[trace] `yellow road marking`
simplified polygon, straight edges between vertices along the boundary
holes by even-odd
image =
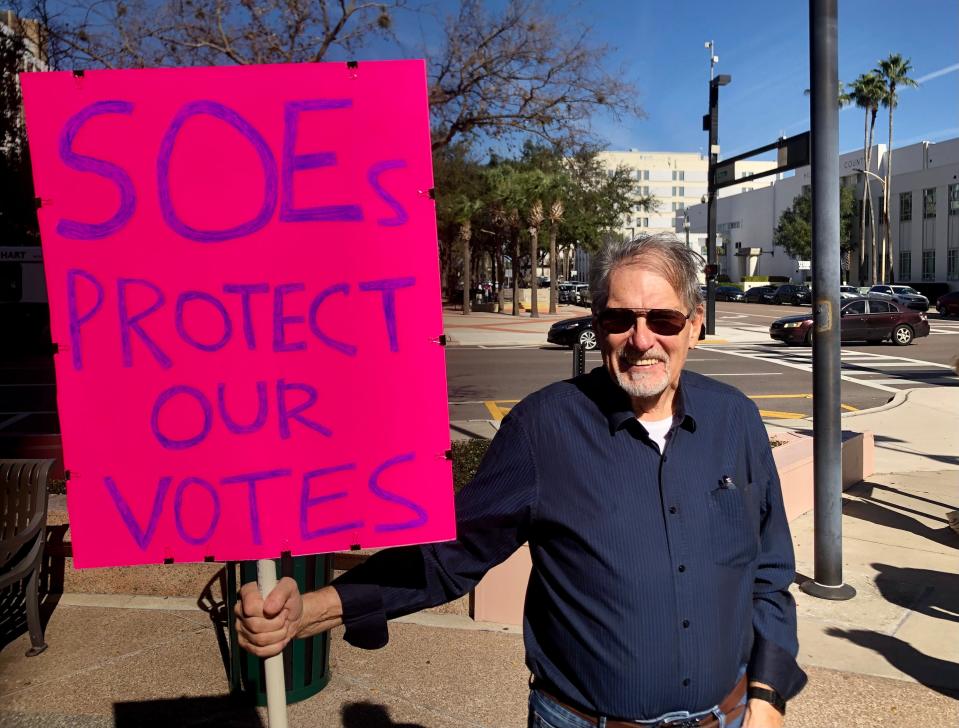
[[[503,419],[512,407],[501,407],[500,404],[508,404],[512,405],[520,401],[518,400],[498,400],[494,401],[485,401],[484,403],[491,415],[493,419],[498,421]]]
[[[762,417],[777,419],[800,419],[806,417],[806,415],[799,413],[760,409],[759,412]]]
[[[756,400],[769,399],[813,399],[812,393],[801,393],[799,394],[752,395],[748,395],[750,399]],[[783,419],[794,419],[803,418],[807,416],[799,413],[786,412],[760,409],[761,416],[765,417]],[[858,411],[858,408],[848,404],[840,403],[841,409],[848,411]]]

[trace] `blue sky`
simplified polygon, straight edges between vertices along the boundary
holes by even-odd
[[[615,149],[698,151],[706,147],[706,134],[701,129],[701,117],[707,110],[708,53],[703,42],[713,40],[720,59],[716,72],[732,75],[732,84],[720,90],[720,157],[727,157],[774,141],[781,134],[792,135],[809,128],[809,100],[802,93],[808,86],[808,4],[803,0],[672,0],[612,0],[576,3],[571,0],[551,0],[544,5],[558,17],[568,19],[570,29],[587,24],[592,25],[594,41],[614,47],[609,68],[622,70],[636,83],[647,119],[618,121],[603,117],[594,118],[594,129]],[[840,80],[847,82],[874,67],[879,59],[895,51],[912,60],[913,78],[923,81],[919,88],[903,90],[895,116],[894,142],[897,147],[923,140],[936,141],[959,136],[959,2],[955,0],[839,0],[839,44]],[[849,107],[840,113],[840,151],[850,151],[862,147],[863,111]],[[431,44],[437,43],[436,26],[427,18],[399,18],[398,30],[410,48],[423,37]],[[877,121],[877,142],[886,143],[887,115],[883,109]],[[456,8],[452,1],[439,5]]]

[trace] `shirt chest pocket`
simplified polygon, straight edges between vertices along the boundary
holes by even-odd
[[[758,514],[753,513],[752,485],[748,484],[745,491],[734,485],[719,486],[710,493],[710,525],[709,529],[713,560],[718,564],[729,566],[743,566],[752,563],[759,553],[759,541]]]

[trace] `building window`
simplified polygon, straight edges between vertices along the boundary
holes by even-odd
[[[959,184],[950,184],[948,190],[948,215],[953,216],[959,215]]]
[[[685,196],[685,190],[684,186],[672,186],[672,196],[681,196],[679,197]]]
[[[927,219],[936,217],[936,188],[928,188],[923,190],[923,217]]]
[[[639,224],[639,226],[645,228],[649,227],[649,219],[648,217],[644,217],[642,218],[638,218]]]
[[[899,260],[899,266],[898,277],[899,281],[908,281],[912,279],[911,270],[911,251],[907,250],[900,251]]]
[[[680,170],[681,171],[672,171],[672,181],[684,181],[684,171]]]
[[[922,253],[922,281],[935,281],[935,250],[924,250]]]
[[[947,280],[959,280],[959,248],[954,248],[947,251]]]
[[[900,201],[900,221],[910,221],[912,218],[912,192],[906,192],[904,193],[900,193],[899,197]]]
[[[676,212],[677,211],[682,212],[685,208],[683,202],[672,202],[671,207],[672,211]]]

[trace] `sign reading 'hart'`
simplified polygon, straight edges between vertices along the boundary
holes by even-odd
[[[179,561],[241,560],[443,540],[455,537],[449,438],[425,71],[422,61],[24,74],[22,80],[56,353],[58,397],[75,564],[84,567]]]

